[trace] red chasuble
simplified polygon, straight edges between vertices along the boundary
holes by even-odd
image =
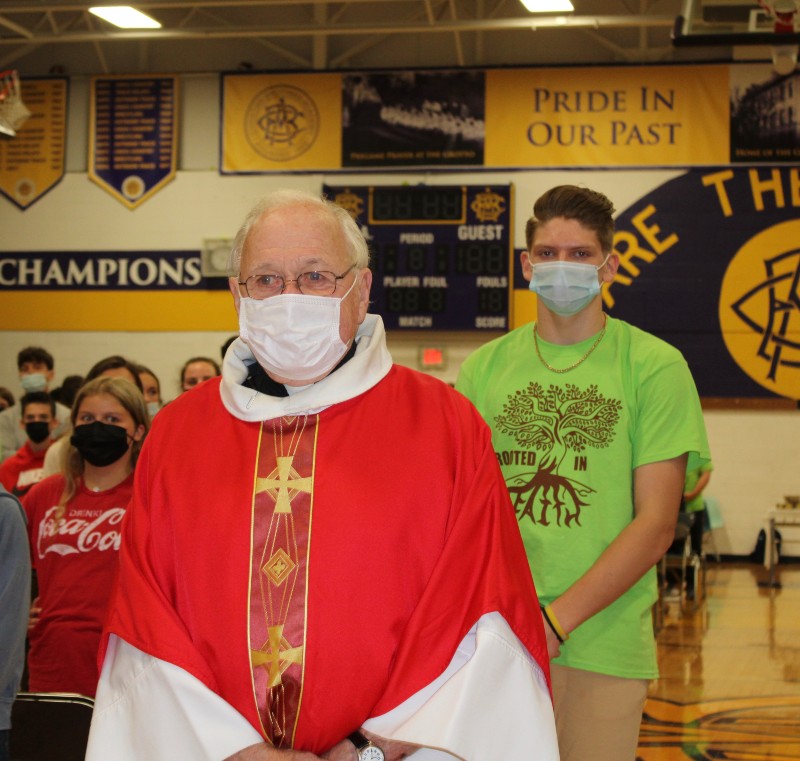
[[[536,597],[514,513],[492,449],[489,430],[466,399],[436,379],[397,366],[363,395],[316,413],[253,423],[238,420],[223,407],[216,378],[181,396],[158,414],[137,466],[135,495],[125,520],[118,590],[107,629],[143,651],[186,669],[236,708],[275,746],[323,753],[372,716],[383,715],[442,674],[462,639],[483,613],[499,611],[547,674],[546,646]]]

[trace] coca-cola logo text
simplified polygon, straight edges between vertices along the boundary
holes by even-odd
[[[47,552],[54,552],[62,556],[93,551],[118,551],[120,544],[120,524],[125,514],[125,509],[120,507],[112,508],[89,518],[78,517],[74,515],[67,515],[59,519],[56,515],[57,507],[52,507],[45,515],[39,525],[37,544],[37,553],[39,558],[43,558]],[[87,510],[80,513],[86,514]]]

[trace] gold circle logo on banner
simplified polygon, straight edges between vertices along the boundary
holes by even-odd
[[[791,220],[771,227],[755,235],[740,248],[728,266],[723,279],[719,304],[719,318],[726,347],[737,364],[753,380],[770,391],[789,398],[800,399],[800,220]]]
[[[260,92],[249,105],[245,117],[245,131],[248,141],[259,154],[272,161],[288,161],[296,158],[304,153],[314,144],[318,135],[320,122],[319,113],[315,103],[307,93],[299,88],[288,85],[276,85],[268,88]]]

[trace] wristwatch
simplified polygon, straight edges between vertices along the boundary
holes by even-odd
[[[359,761],[385,761],[385,756],[382,750],[359,732],[355,731],[347,737],[355,746],[358,756]]]

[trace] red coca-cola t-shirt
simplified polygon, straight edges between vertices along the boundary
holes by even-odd
[[[97,656],[101,633],[116,570],[122,520],[132,493],[133,475],[112,489],[94,492],[79,484],[75,496],[70,500],[62,517],[56,518],[57,506],[65,484],[62,475],[53,475],[31,488],[23,500],[28,519],[32,561],[38,578],[41,619],[30,634],[30,649],[28,659],[31,692],[71,692],[94,697],[98,679]]]

